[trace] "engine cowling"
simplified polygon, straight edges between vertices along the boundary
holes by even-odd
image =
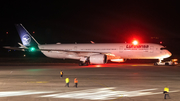
[[[103,64],[107,63],[107,56],[103,54],[99,54],[97,55],[93,55],[89,57],[89,60],[90,64]]]

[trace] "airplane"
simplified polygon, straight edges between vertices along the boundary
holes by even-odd
[[[159,63],[160,62],[165,58],[169,58],[172,54],[163,46],[158,44],[150,43],[138,43],[138,41],[134,41],[133,43],[96,43],[72,44],[59,44],[61,43],[53,44],[39,44],[35,39],[25,28],[22,24],[17,24],[15,25],[21,39],[22,43],[17,43],[21,46],[19,47],[15,47],[5,46],[4,48],[16,50],[27,51],[40,51],[46,56],[50,58],[67,59],[75,59],[80,61],[79,65],[81,66],[86,65],[84,66],[91,64],[106,64],[108,60],[115,62],[125,62],[126,59],[159,59]],[[33,42],[35,42],[38,48],[39,49],[35,49],[32,45]]]

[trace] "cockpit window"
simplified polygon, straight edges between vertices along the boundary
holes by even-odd
[[[163,47],[161,48],[159,49],[161,50],[167,50],[167,48]]]

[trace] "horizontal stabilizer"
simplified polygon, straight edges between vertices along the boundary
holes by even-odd
[[[25,49],[23,48],[15,47],[5,46],[2,48],[11,49],[9,50],[14,50],[25,51]]]
[[[17,43],[21,46],[18,48],[23,48],[27,49],[28,48],[20,43]]]

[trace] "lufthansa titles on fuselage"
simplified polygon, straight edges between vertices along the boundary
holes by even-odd
[[[141,50],[147,50],[149,47],[149,45],[126,45],[126,50],[138,50],[136,49]]]

